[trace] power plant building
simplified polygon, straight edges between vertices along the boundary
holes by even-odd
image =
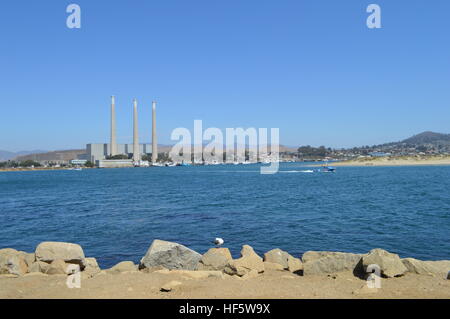
[[[94,164],[97,160],[103,160],[111,155],[111,148],[109,143],[101,144],[103,143],[96,143],[94,144],[87,144],[86,149],[87,158]],[[116,144],[117,152],[115,155],[125,154],[132,158],[134,144],[132,143],[130,144]],[[152,154],[152,143],[146,144],[139,144],[139,153],[143,155],[144,154]]]
[[[117,167],[142,165],[142,155],[151,154],[152,163],[155,164],[157,159],[157,146],[156,123],[156,102],[152,101],[152,144],[139,144],[138,119],[137,99],[133,100],[133,144],[117,144],[116,133],[116,108],[115,97],[111,96],[111,120],[110,143],[87,144],[85,158],[100,167]],[[111,159],[109,158],[117,155],[125,155],[130,159]]]

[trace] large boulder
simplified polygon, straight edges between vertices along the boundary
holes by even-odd
[[[263,258],[265,262],[276,263],[282,265],[284,269],[288,269],[288,262],[289,254],[286,252],[282,250],[277,248],[269,251],[264,254],[264,258]]]
[[[297,272],[303,269],[302,263],[300,259],[294,257],[288,253],[282,250],[277,248],[265,253],[264,256],[264,261],[270,263],[275,263],[280,265],[284,268],[282,269],[288,270],[292,272]]]
[[[161,240],[154,240],[147,252],[145,256],[141,259],[139,267],[140,269],[162,266],[168,269],[173,269],[196,270],[198,263],[202,257],[200,254],[180,244]]]
[[[233,259],[232,258],[231,254],[228,248],[210,248],[201,258],[198,264],[198,270],[223,271],[228,262]]]
[[[242,277],[249,274],[255,274],[264,272],[265,266],[262,258],[256,254],[251,246],[244,245],[241,251],[241,258],[234,260],[230,260],[224,268],[224,272],[230,275],[236,275]]]
[[[373,249],[367,255],[363,256],[362,260],[362,264],[366,272],[368,265],[379,265],[381,273],[382,276],[390,278],[403,275],[407,270],[400,258],[397,254],[394,254],[382,249]]]
[[[450,270],[450,261],[423,261],[412,258],[405,258],[401,260],[403,265],[407,268],[408,272],[414,273],[422,275],[439,276],[446,276]]]
[[[272,270],[275,271],[284,271],[285,269],[282,265],[278,263],[268,262],[264,261],[264,266],[265,272]]]
[[[95,258],[85,258],[85,267],[83,271],[84,275],[88,277],[88,278],[92,277],[100,272],[101,270]]]
[[[25,257],[26,257],[23,252],[20,252],[14,249],[7,248],[5,249],[0,249],[0,274],[8,274],[20,276],[28,272],[28,266]]]
[[[302,257],[303,267],[303,275],[314,275],[329,274],[343,272],[347,271],[358,272],[361,259],[363,255],[359,254],[337,252],[315,251],[309,251],[304,253]]]
[[[29,270],[28,268],[29,273],[46,273],[50,265],[44,262],[36,261],[30,265]]]
[[[83,269],[85,265],[85,256],[83,250],[80,245],[71,243],[57,242],[41,242],[37,247],[35,252],[36,260],[38,261],[42,261],[47,263],[51,263],[56,260],[62,260],[67,263],[78,264]]]
[[[67,269],[68,265],[61,259],[57,259],[52,261],[47,269],[46,274],[50,275],[54,275],[67,274]]]
[[[85,267],[86,265],[85,271],[90,269],[95,270],[100,270],[100,268],[96,259],[97,258],[88,257],[90,258],[85,258]]]
[[[288,260],[288,266],[287,270],[288,270],[291,272],[296,273],[303,270],[303,265],[302,261],[298,258],[292,257],[294,256],[289,255]]]
[[[19,251],[19,255],[23,258],[29,268],[35,261],[35,254],[33,253],[29,253],[21,251]]]

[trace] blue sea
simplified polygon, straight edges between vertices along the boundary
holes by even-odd
[[[155,238],[181,243],[201,253],[210,248],[215,237],[222,237],[234,256],[238,257],[242,244],[250,244],[260,254],[274,248],[281,248],[296,256],[308,250],[323,250],[362,253],[378,247],[397,253],[402,257],[413,257],[425,260],[450,259],[450,166],[411,167],[341,167],[335,173],[303,172],[311,168],[302,163],[282,163],[278,175],[260,175],[260,165],[222,165],[212,166],[99,169],[69,171],[0,172],[0,248],[9,247],[30,252],[42,241],[61,241],[79,243],[88,257],[96,257],[101,267],[109,267],[123,260],[139,261]]]

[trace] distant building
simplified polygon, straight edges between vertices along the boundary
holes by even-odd
[[[105,160],[111,154],[110,147],[110,143],[104,144],[87,144],[86,149],[86,158],[92,162],[92,163],[96,163],[97,160]],[[133,144],[117,144],[117,151],[116,155],[124,154],[130,156],[130,158],[133,153]],[[152,154],[152,144],[139,144],[140,154]]]
[[[111,168],[128,167],[132,167],[134,166],[133,161],[132,159],[127,159],[125,160],[97,160],[95,161],[95,165],[99,168]]]
[[[139,144],[138,118],[137,99],[133,100],[133,144],[117,144],[116,133],[116,126],[115,97],[111,96],[111,128],[110,143],[98,144],[87,144],[85,158],[94,163],[99,167],[107,167],[128,166],[129,164],[127,160],[120,160],[122,161],[107,159],[109,157],[113,157],[119,155],[125,155],[129,158],[133,159],[131,162],[132,166],[148,166],[147,161],[142,161],[142,155],[147,154],[152,154],[152,160],[154,164],[156,162],[158,149],[156,131],[156,102],[152,101],[152,144]],[[110,163],[105,162],[110,160]]]
[[[86,159],[73,159],[75,160],[71,160],[70,163],[70,164],[75,165],[84,165],[88,162],[87,161]]]
[[[381,157],[390,156],[391,154],[392,153],[378,152],[372,152],[368,154],[373,157]]]

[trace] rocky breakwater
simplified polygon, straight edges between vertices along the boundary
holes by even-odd
[[[307,251],[299,259],[278,248],[268,251],[262,256],[258,255],[251,246],[244,245],[241,250],[239,258],[233,259],[231,252],[228,248],[212,248],[202,255],[195,251],[180,244],[161,240],[154,240],[138,264],[131,261],[122,261],[109,269],[101,270],[95,258],[87,258],[81,246],[76,244],[57,242],[44,242],[38,245],[34,253],[28,253],[8,248],[0,250],[0,275],[5,275],[11,277],[34,275],[68,275],[73,273],[73,266],[79,267],[83,279],[103,275],[118,275],[128,273],[142,275],[154,273],[163,276],[167,276],[167,282],[161,287],[161,291],[168,292],[182,287],[182,280],[197,280],[209,278],[215,280],[234,279],[245,280],[259,277],[269,273],[274,276],[288,274],[302,276],[334,276],[343,272],[351,273],[356,276],[364,279],[371,274],[375,265],[379,271],[380,277],[387,279],[411,274],[437,277],[448,279],[450,268],[450,261],[422,261],[411,258],[401,258],[396,254],[380,249],[374,249],[365,254],[319,251]]]
[[[0,274],[15,276],[21,276],[29,274],[64,275],[73,273],[74,269],[78,269],[87,273],[93,274],[99,271],[100,269],[95,258],[86,258],[80,245],[70,243],[58,242],[43,242],[38,245],[34,253],[28,253],[8,248],[4,249],[0,249]]]

